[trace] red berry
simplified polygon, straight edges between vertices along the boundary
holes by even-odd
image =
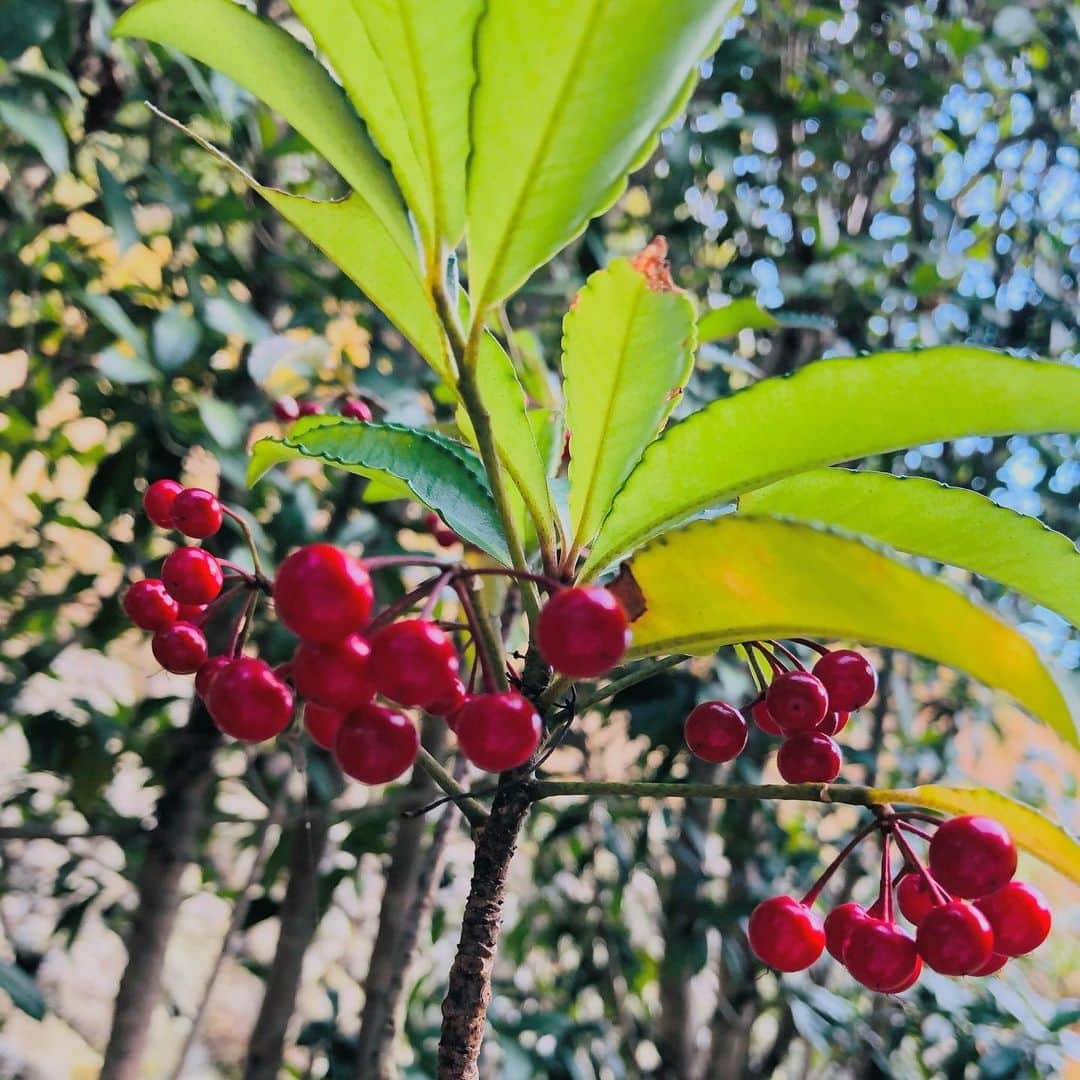
[[[777,754],[777,765],[782,778],[789,783],[831,783],[839,774],[842,763],[842,753],[838,744],[829,736],[819,731],[806,731],[786,738]]]
[[[362,563],[339,548],[326,544],[313,544],[302,548],[288,556],[278,569],[274,586],[274,597],[278,615],[288,628],[305,640],[324,642],[338,641],[359,630],[366,624],[374,600],[370,578]]]
[[[934,908],[927,914],[918,928],[916,941],[920,955],[933,970],[946,975],[969,975],[985,965],[994,950],[994,935],[988,920],[977,908],[960,900],[955,900]]]
[[[831,651],[823,655],[813,667],[813,673],[824,685],[828,694],[829,706],[832,710],[849,712],[868,704],[877,689],[877,678],[875,670],[866,658],[860,653],[847,649]]]
[[[465,686],[459,678],[455,678],[451,683],[443,696],[429,704],[426,708],[429,713],[449,719],[465,702],[467,697]]]
[[[303,717],[306,730],[314,742],[321,747],[328,750],[334,750],[338,733],[345,719],[345,713],[341,711],[309,702],[305,704]]]
[[[909,980],[918,967],[919,959],[915,939],[895,924],[880,920],[868,919],[853,928],[844,951],[844,962],[855,979],[872,990],[891,993],[904,984],[910,985]]]
[[[994,974],[1003,968],[1010,958],[1002,953],[993,952],[988,960],[979,968],[969,973],[973,976],[980,977],[985,977]]]
[[[792,972],[807,968],[819,958],[825,948],[826,936],[822,921],[811,909],[788,895],[767,899],[756,906],[750,916],[748,931],[749,942],[753,951],[764,964],[779,971]]]
[[[888,993],[895,994],[901,993],[911,988],[918,980],[922,972],[923,966],[923,961],[921,957],[916,954],[916,962],[908,978],[892,988]]]
[[[829,699],[824,686],[816,676],[804,671],[790,671],[777,676],[766,690],[766,702],[770,713],[782,730],[788,734],[813,730],[825,718],[829,705]]]
[[[290,396],[284,396],[273,402],[273,412],[276,419],[282,422],[290,422],[297,419],[300,415],[300,407],[296,399]]]
[[[629,643],[630,636],[625,613],[620,603],[610,591],[600,586],[565,587],[550,597],[541,612],[537,627],[537,642],[544,659],[561,674],[574,678],[589,678],[603,674],[620,661]]]
[[[433,531],[433,537],[440,546],[445,547],[451,547],[462,542],[461,537],[453,530],[447,527],[440,527]]]
[[[487,771],[498,772],[514,768],[527,762],[539,743],[542,727],[540,718],[532,704],[520,694],[512,692],[481,694],[468,699],[454,716],[455,728],[462,753],[474,764]]]
[[[929,846],[930,868],[936,880],[949,892],[959,897],[971,899],[987,895],[1004,887],[1016,872],[1017,852],[1008,831],[997,820],[975,815],[968,815],[950,819],[939,826]]]
[[[221,527],[223,520],[223,509],[217,497],[210,492],[199,488],[187,488],[177,495],[173,503],[172,518],[174,527],[186,536],[201,539],[215,534]]]
[[[857,926],[874,918],[860,905],[852,901],[840,905],[829,913],[824,922],[827,949],[834,958],[843,963],[844,950],[852,932]]]
[[[370,422],[373,418],[372,410],[368,404],[361,399],[353,398],[348,398],[339,405],[340,416],[365,422]]]
[[[371,648],[367,641],[357,633],[334,643],[302,642],[295,651],[292,670],[293,680],[298,694],[306,700],[328,708],[347,711],[366,703],[375,695],[375,685],[371,664]]]
[[[124,611],[135,625],[143,629],[153,631],[161,629],[175,622],[179,616],[180,606],[166,589],[163,582],[158,579],[146,579],[133,583],[125,593],[122,603]]]
[[[684,727],[684,739],[692,753],[703,760],[714,763],[726,762],[736,758],[746,745],[749,727],[740,711],[723,701],[711,701],[698,704],[687,717]]]
[[[208,604],[187,604],[181,603],[179,607],[178,620],[187,622],[196,626],[201,626],[206,617],[208,609]]]
[[[1009,957],[1023,955],[1037,948],[1048,936],[1052,921],[1051,910],[1044,894],[1033,886],[1017,881],[1011,881],[1001,889],[975,901],[975,905],[986,917],[994,933],[994,951]]]
[[[338,732],[334,749],[335,755],[343,771],[348,775],[368,785],[384,784],[397,778],[413,764],[419,747],[419,734],[413,722],[402,713],[374,704],[367,704],[349,713]]]
[[[232,662],[230,657],[218,656],[206,660],[199,668],[195,678],[195,692],[204,702],[208,700],[210,689],[214,680],[219,673]]]
[[[937,906],[938,899],[928,885],[922,874],[914,871],[905,874],[898,883],[896,889],[896,900],[902,915],[917,928],[931,909]]]
[[[301,416],[321,415],[324,411],[323,407],[320,403],[312,401],[303,401],[298,404],[299,414]]]
[[[183,489],[183,485],[172,479],[162,479],[151,484],[143,496],[143,509],[149,519],[155,524],[162,528],[172,528],[172,508],[174,500]]]
[[[175,622],[155,632],[152,642],[153,655],[166,670],[176,674],[191,674],[199,670],[207,658],[207,641],[199,629],[186,623]]]
[[[756,726],[767,735],[781,737],[783,733],[780,727],[772,716],[763,696],[751,704],[751,716]]]
[[[278,735],[288,726],[293,714],[294,699],[291,689],[277,677],[272,668],[262,660],[242,656],[221,669],[212,680],[207,704],[213,720],[225,734],[244,741],[259,742]]]
[[[161,575],[168,592],[178,601],[185,604],[207,604],[220,594],[223,582],[223,574],[218,560],[202,548],[190,547],[181,547],[172,552],[163,563]]]
[[[389,625],[377,631],[371,638],[372,659],[371,666],[376,685],[381,694],[403,705],[425,707],[443,698],[450,690],[458,671],[459,661],[452,640],[439,626],[426,619],[407,619]]]
[[[834,736],[846,727],[850,718],[850,713],[846,712],[837,712],[833,711],[828,713],[821,723],[817,726],[816,730],[830,736]]]

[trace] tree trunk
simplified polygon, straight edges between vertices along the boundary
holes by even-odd
[[[249,1044],[243,1080],[274,1080],[279,1074],[286,1034],[301,979],[303,961],[318,923],[318,866],[324,850],[330,822],[329,809],[324,803],[311,801],[309,812],[297,824],[292,840],[286,893],[279,913],[280,929],[274,960],[267,979],[261,1006]]]
[[[164,773],[164,789],[156,808],[157,825],[150,837],[138,883],[139,903],[128,937],[128,960],[116,997],[112,1027],[99,1080],[135,1080],[140,1074],[140,1063],[147,1044],[152,1015],[161,995],[161,975],[166,949],[177,916],[181,876],[193,856],[196,838],[204,816],[214,778],[212,758],[222,739],[204,707],[197,701],[192,708],[187,726],[175,734],[172,755]]]
[[[487,1009],[491,999],[491,977],[500,928],[507,876],[520,830],[528,813],[531,797],[529,784],[507,777],[494,798],[489,819],[477,830],[473,874],[457,952],[450,972],[447,994],[442,1006],[443,1020],[438,1056],[437,1080],[479,1080],[477,1063],[486,1023]]]
[[[357,1080],[373,1080],[393,1076],[392,1055],[406,983],[405,976],[418,938],[420,921],[426,917],[445,838],[444,814],[426,851],[422,843],[429,824],[424,817],[400,817],[397,822],[395,840],[386,874],[377,934],[364,983],[365,996],[356,1056]],[[426,773],[416,767],[409,782],[404,808],[419,808],[431,799],[437,790]],[[445,721],[429,718],[424,723],[423,744],[437,756],[445,742]],[[451,814],[456,812],[452,805],[446,808]]]

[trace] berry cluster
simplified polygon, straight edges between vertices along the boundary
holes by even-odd
[[[847,726],[852,712],[868,704],[877,689],[876,673],[866,657],[852,650],[829,650],[809,642],[800,642],[821,654],[810,672],[804,670],[796,655],[776,642],[749,642],[745,647],[758,694],[743,711],[723,701],[701,702],[687,717],[684,729],[685,742],[695,755],[714,764],[733,760],[744,749],[748,736],[747,714],[764,733],[784,739],[777,756],[777,766],[783,779],[789,783],[832,782],[839,775],[843,758],[841,748],[834,737]],[[767,685],[754,652],[758,652],[769,661],[773,677]],[[781,656],[794,666],[786,669]]]
[[[482,645],[483,635],[469,589],[473,579],[486,571],[427,557],[399,556],[361,560],[334,545],[319,543],[300,548],[282,561],[272,582],[196,547],[180,547],[165,559],[160,578],[135,582],[126,593],[123,606],[135,624],[154,633],[152,652],[166,670],[195,676],[195,688],[220,730],[236,739],[257,742],[282,734],[293,720],[297,698],[303,703],[303,725],[312,740],[333,753],[345,774],[372,785],[399,778],[413,763],[419,750],[418,726],[402,709],[419,709],[446,719],[465,758],[482,769],[499,772],[523,765],[536,753],[543,727],[535,706],[516,689],[501,690]],[[537,621],[538,646],[547,663],[564,675],[580,679],[603,674],[621,659],[630,640],[625,613],[610,591],[596,586],[567,587],[536,576],[507,571],[508,576],[533,578],[552,592]],[[214,534],[227,516],[243,526],[242,519],[207,492],[164,479],[150,486],[143,501],[146,513],[154,523],[200,539]],[[264,592],[273,596],[275,615],[299,640],[290,660],[275,669],[262,659],[243,655],[259,599]],[[227,578],[249,594],[225,653],[211,657],[201,626],[212,606],[235,590],[222,591]],[[375,613],[371,571],[403,565],[433,566],[435,576],[400,600]],[[445,587],[454,588],[466,623],[444,623],[432,616]],[[467,686],[461,671],[461,646],[454,636],[462,631],[473,640],[475,659]],[[507,672],[511,686],[521,686],[517,673]],[[409,611],[421,601],[424,608],[417,617]]]
[[[282,396],[274,401],[272,408],[276,419],[284,423],[289,423],[301,417],[324,414],[325,408],[322,403],[310,399],[299,400],[291,396]],[[336,404],[336,410],[340,416],[369,423],[373,418],[372,409],[366,401],[357,397],[344,397]]]
[[[883,811],[875,822],[858,833],[801,901],[785,895],[764,900],[751,912],[748,941],[760,960],[777,971],[792,972],[810,967],[826,949],[860,984],[880,993],[900,993],[916,984],[924,964],[940,974],[986,976],[999,971],[1009,959],[1033,951],[1048,937],[1052,911],[1039,889],[1013,879],[1018,857],[1011,837],[999,822],[982,816],[963,816],[941,822],[924,814]],[[869,909],[851,901],[839,905],[823,920],[811,909],[828,879],[871,831],[880,831],[882,843],[881,881],[878,899]],[[913,849],[908,835],[928,840],[929,866],[923,864]],[[902,854],[903,865],[894,879],[891,855],[893,841]],[[937,830],[931,835],[911,821],[931,823]],[[895,907],[914,931],[909,930],[896,921]]]

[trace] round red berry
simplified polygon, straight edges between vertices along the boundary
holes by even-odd
[[[440,527],[434,531],[433,536],[436,542],[443,547],[451,547],[462,542],[461,537],[453,530],[447,527]]]
[[[179,608],[178,619],[193,624],[191,625],[201,626],[207,615],[208,609],[208,604],[188,604],[180,603]]]
[[[556,671],[573,678],[589,678],[604,674],[621,660],[629,644],[630,636],[625,613],[620,603],[609,590],[598,586],[581,586],[561,589],[551,596],[542,610],[537,625],[537,640],[539,649],[544,658]]]
[[[439,716],[449,719],[465,703],[467,696],[464,684],[459,678],[454,678],[445,691],[444,695],[426,706],[428,712],[435,716]]]
[[[874,668],[862,654],[852,650],[835,650],[824,654],[813,667],[813,673],[825,686],[828,696],[830,709],[834,711],[849,712],[862,707],[870,701],[877,689],[877,677]]]
[[[777,754],[777,765],[782,778],[789,783],[831,783],[839,774],[842,763],[842,753],[838,744],[829,736],[819,731],[808,731],[786,737]]]
[[[403,774],[414,762],[419,746],[419,735],[415,724],[404,714],[376,704],[368,704],[348,713],[336,737],[334,753],[343,771],[348,775],[366,784],[373,785],[388,783]]]
[[[781,737],[783,733],[780,727],[770,713],[763,695],[752,704],[750,710],[752,719],[755,725],[766,734],[775,737]]]
[[[190,547],[181,547],[172,552],[163,563],[161,577],[169,593],[178,601],[185,604],[207,604],[219,595],[223,582],[223,574],[218,560],[202,548]]]
[[[873,919],[861,905],[854,902],[847,902],[832,910],[823,922],[826,938],[826,948],[835,959],[843,963],[845,948],[852,932],[857,926]]]
[[[926,964],[939,973],[947,975],[964,975],[972,973],[985,965],[994,950],[994,936],[988,920],[977,908],[960,900],[955,900],[934,908],[927,913],[918,928],[916,940],[919,952]]]
[[[1022,882],[1012,881],[999,890],[976,900],[975,905],[986,917],[994,933],[994,951],[1013,958],[1030,952],[1044,942],[1051,930],[1052,913],[1045,896],[1039,889]]]
[[[930,868],[936,880],[949,892],[959,897],[973,899],[997,891],[1009,882],[1016,870],[1017,852],[1008,831],[994,819],[973,815],[951,818],[939,826],[929,845]]]
[[[133,583],[125,593],[122,603],[124,611],[135,625],[145,630],[154,631],[161,629],[173,623],[179,618],[180,606],[169,593],[160,579],[146,579]]]
[[[695,756],[711,763],[722,763],[734,759],[745,747],[748,735],[748,727],[745,719],[739,710],[722,701],[711,701],[698,704],[687,717],[684,726],[684,736],[688,747]]]
[[[232,662],[230,657],[218,656],[207,659],[199,668],[195,678],[195,692],[206,703],[212,684],[217,675]]]
[[[186,488],[175,497],[172,509],[172,518],[174,527],[186,536],[201,539],[215,534],[221,527],[223,520],[223,510],[221,504],[215,495],[208,491],[198,488]]]
[[[1003,968],[1010,958],[1002,953],[993,952],[988,960],[979,968],[969,973],[973,976],[980,977],[985,977],[994,974]]]
[[[828,713],[821,723],[817,726],[816,730],[830,736],[834,736],[846,727],[850,718],[850,713],[846,712],[837,712],[833,711]]]
[[[354,709],[367,702],[374,696],[375,690],[371,660],[371,647],[360,634],[353,634],[341,640],[331,643],[301,642],[293,656],[292,676],[298,694],[308,702],[343,711]]]
[[[896,886],[896,900],[902,915],[917,928],[930,910],[938,904],[938,898],[930,887],[921,873],[913,871],[905,874]]]
[[[406,619],[379,629],[371,638],[372,659],[371,666],[376,685],[381,694],[403,705],[426,707],[444,697],[450,690],[458,671],[459,663],[457,653],[449,636],[433,622],[423,619]]]
[[[750,916],[748,931],[749,942],[754,953],[767,966],[783,972],[793,972],[807,968],[820,957],[825,947],[826,937],[822,921],[815,912],[792,897],[780,896],[766,900],[756,906]]]
[[[476,695],[465,702],[454,716],[455,728],[462,753],[474,764],[487,771],[500,772],[520,766],[530,759],[539,743],[542,727],[540,718],[532,704],[520,694],[513,692]]]
[[[373,413],[367,402],[357,398],[348,398],[342,402],[339,408],[340,416],[364,422],[370,422],[373,418]]]
[[[225,734],[244,741],[259,742],[280,734],[289,724],[293,714],[294,700],[292,690],[276,676],[272,668],[262,660],[242,656],[232,661],[215,675],[211,683],[207,705],[213,720]]]
[[[309,401],[303,401],[298,404],[299,416],[305,416],[321,415],[324,411],[323,406],[318,402],[307,400]]]
[[[872,990],[889,993],[908,983],[919,962],[915,939],[895,924],[881,920],[869,919],[853,928],[844,951],[844,963],[855,979]]]
[[[152,653],[164,669],[176,674],[192,674],[199,670],[207,658],[207,642],[202,632],[197,628],[186,623],[176,622],[155,632],[152,642]]]
[[[334,750],[338,733],[345,719],[345,712],[309,702],[304,705],[303,719],[306,731],[315,743],[324,749]]]
[[[313,544],[302,548],[288,556],[279,567],[274,584],[274,596],[277,613],[286,626],[304,640],[323,642],[338,641],[366,625],[373,601],[373,591],[369,575],[361,562],[339,548],[326,544]]]
[[[143,509],[149,519],[156,525],[162,528],[172,528],[172,509],[174,500],[183,489],[183,485],[172,479],[162,479],[151,484],[143,496]]]
[[[793,734],[815,729],[825,717],[829,706],[829,700],[824,685],[813,674],[803,671],[790,671],[777,676],[766,690],[766,703],[770,713],[784,733]]]
[[[897,985],[891,988],[887,993],[894,994],[901,993],[911,988],[918,980],[922,972],[923,966],[923,961],[921,956],[916,955],[915,965],[907,978]]]

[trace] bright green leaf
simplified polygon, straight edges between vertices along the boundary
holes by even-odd
[[[684,104],[695,79],[697,60],[711,51],[732,5],[729,0],[584,0],[571,6],[560,0],[489,0],[477,34],[478,82],[472,105],[472,154],[469,161],[468,204],[471,291],[476,317],[483,318],[491,305],[510,294],[619,196],[628,173],[645,161],[659,131]]]
[[[654,291],[628,260],[620,258],[590,277],[564,321],[562,361],[571,457],[569,468],[571,525],[575,547],[585,546],[595,534],[614,497],[669,414],[692,370],[695,320],[693,306],[685,294],[675,291]]]
[[[648,450],[616,498],[582,573],[593,575],[651,537],[709,507],[800,471],[929,442],[974,435],[1076,431],[1080,426],[1080,368],[1024,359],[964,345],[817,362],[791,377],[770,379],[712,404],[669,428]]]
[[[414,0],[353,0],[295,0],[293,6],[340,74],[345,87],[391,163],[403,191],[418,220],[427,250],[437,256],[440,240],[452,248],[460,240],[464,226],[465,196],[465,167],[469,149],[468,112],[474,78],[473,43],[482,0],[435,4]]]
[[[734,336],[746,329],[754,330],[775,329],[779,326],[777,319],[752,299],[739,299],[723,307],[712,309],[702,315],[698,322],[698,343],[710,342]]]
[[[1038,810],[996,791],[984,788],[962,788],[939,785],[924,785],[908,789],[876,789],[871,793],[875,802],[908,804],[944,811],[951,814],[975,814],[991,817],[1006,827],[1016,844],[1074,881],[1080,883],[1080,843],[1060,826]]]
[[[872,538],[901,551],[957,566],[1004,584],[1080,626],[1080,551],[1068,537],[1051,529],[1038,520],[1006,508],[973,491],[950,487],[926,478],[824,468],[803,473],[740,497],[739,510],[753,515],[774,514],[820,523]]]
[[[438,434],[394,424],[357,422],[334,417],[317,417],[315,424],[297,422],[284,439],[268,438],[257,441],[252,449],[248,473],[248,484],[253,484],[270,468],[285,461],[306,457],[380,481],[397,480],[405,484],[416,499],[437,512],[458,535],[507,565],[509,556],[495,505],[479,458],[465,446]]]
[[[1009,694],[1069,742],[1080,746],[1074,715],[1061,689],[1030,642],[1013,627],[948,585],[899,562],[857,540],[804,524],[772,518],[729,515],[669,532],[633,556],[615,587],[631,612],[643,602],[645,611],[632,623],[632,657],[681,652],[706,653],[721,645],[751,640],[808,637],[849,640],[902,649],[949,665]]]

